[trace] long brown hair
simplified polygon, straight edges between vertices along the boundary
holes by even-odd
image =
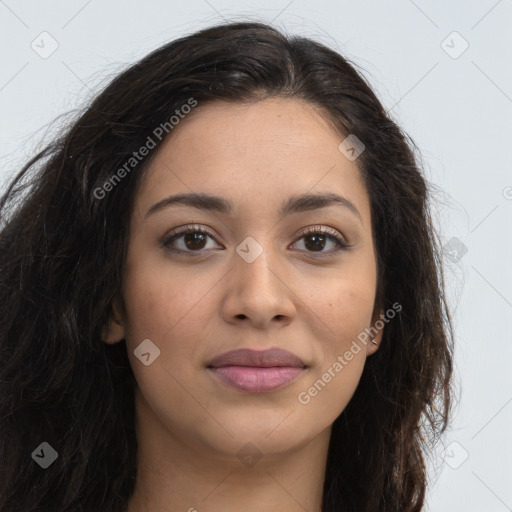
[[[156,151],[136,164],[103,198],[97,192],[148,138],[192,97],[201,105],[219,99],[236,102],[252,101],[267,97],[301,98],[322,109],[342,137],[353,134],[366,146],[357,161],[370,197],[372,225],[378,261],[378,299],[384,309],[398,301],[403,311],[384,328],[381,347],[366,363],[359,385],[349,404],[334,423],[328,455],[322,512],[421,511],[427,484],[425,456],[447,426],[450,415],[453,338],[451,321],[445,298],[439,243],[429,213],[428,187],[420,168],[414,143],[389,116],[357,67],[338,53],[308,38],[287,36],[266,24],[237,22],[218,25],[165,44],[117,76],[52,143],[29,161],[12,181],[0,201],[0,508],[3,512],[68,511],[124,511],[134,488],[137,466],[137,442],[134,430],[134,380],[124,342],[109,346],[101,341],[101,333],[107,322],[113,298],[120,293],[128,238],[127,225],[139,181]],[[43,441],[56,448],[59,457],[45,470],[30,455]]]

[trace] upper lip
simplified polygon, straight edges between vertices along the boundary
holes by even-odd
[[[239,349],[227,352],[220,355],[211,360],[207,367],[241,366],[262,367],[296,367],[303,368],[306,366],[300,358],[292,353],[283,349],[277,348],[272,348],[262,351],[250,349]]]

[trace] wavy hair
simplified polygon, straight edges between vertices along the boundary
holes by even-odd
[[[134,488],[137,471],[137,443],[134,424],[134,379],[124,341],[111,346],[101,341],[116,297],[122,297],[123,274],[129,233],[128,222],[138,185],[156,151],[149,153],[102,199],[97,192],[160,125],[192,98],[202,105],[215,100],[243,102],[275,97],[302,99],[318,107],[343,139],[353,133],[366,147],[356,162],[369,193],[378,270],[377,300],[385,309],[396,302],[402,305],[402,313],[386,325],[380,349],[368,359],[354,396],[332,426],[321,512],[416,512],[422,510],[428,483],[425,460],[450,421],[452,404],[453,326],[445,295],[439,238],[432,223],[428,189],[413,142],[391,118],[356,65],[328,47],[307,38],[287,35],[263,22],[229,22],[208,28],[165,44],[116,76],[70,123],[11,180],[0,200],[0,508],[3,512],[68,511],[125,511]],[[44,441],[59,452],[56,461],[45,470],[35,463],[32,453]]]

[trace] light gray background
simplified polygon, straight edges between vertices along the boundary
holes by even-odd
[[[434,2],[405,0],[347,2],[330,0],[269,0],[253,2],[191,0],[187,2],[71,0],[65,2],[0,0],[0,185],[5,182],[38,147],[45,132],[49,141],[53,132],[46,126],[59,115],[86,103],[108,78],[163,43],[220,21],[247,18],[274,23],[290,32],[312,37],[336,49],[362,66],[385,106],[421,148],[427,177],[433,185],[437,221],[446,245],[445,257],[450,300],[455,311],[456,339],[456,376],[460,401],[454,422],[431,465],[432,484],[428,496],[429,512],[512,511],[512,439],[509,434],[512,423],[512,337],[509,330],[512,317],[512,173],[510,143],[512,116],[512,68],[510,61],[512,42],[512,0]],[[40,33],[46,31],[59,43],[55,53],[44,59],[30,47],[32,42],[48,50],[51,42]],[[466,40],[469,47],[459,56]]]

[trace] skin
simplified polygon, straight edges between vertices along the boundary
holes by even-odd
[[[371,229],[369,197],[356,164],[337,150],[342,139],[315,107],[301,100],[273,98],[247,104],[216,102],[197,106],[173,131],[160,148],[140,185],[130,223],[130,234],[122,307],[116,301],[113,321],[103,341],[115,344],[124,338],[138,386],[135,397],[139,463],[136,487],[128,512],[275,510],[320,512],[331,424],[347,406],[358,384],[367,357],[378,348],[375,344],[358,342],[361,349],[306,405],[298,400],[299,393],[307,391],[352,345],[362,331],[375,323],[382,311],[375,304],[377,269]],[[214,356],[240,347],[259,349],[281,347],[299,356],[308,366],[297,379],[277,391],[256,394],[237,391],[220,382],[205,366]],[[233,202],[235,210],[233,216],[176,204],[146,216],[152,205],[172,194],[198,192],[221,196]],[[339,204],[280,217],[278,208],[292,195],[334,192],[353,202],[361,218]],[[160,245],[160,240],[172,229],[196,223],[214,234],[191,247],[203,252],[201,257],[173,254]],[[321,256],[333,252],[337,245],[329,238],[317,248],[303,232],[308,226],[332,227],[351,247],[331,257]],[[249,264],[235,250],[248,235],[255,239],[264,252]],[[162,352],[146,367],[133,353],[144,339],[150,339]],[[249,454],[262,457],[254,464],[240,459],[236,453],[250,442]],[[189,253],[183,236],[170,244]],[[382,331],[373,338],[380,344]]]

